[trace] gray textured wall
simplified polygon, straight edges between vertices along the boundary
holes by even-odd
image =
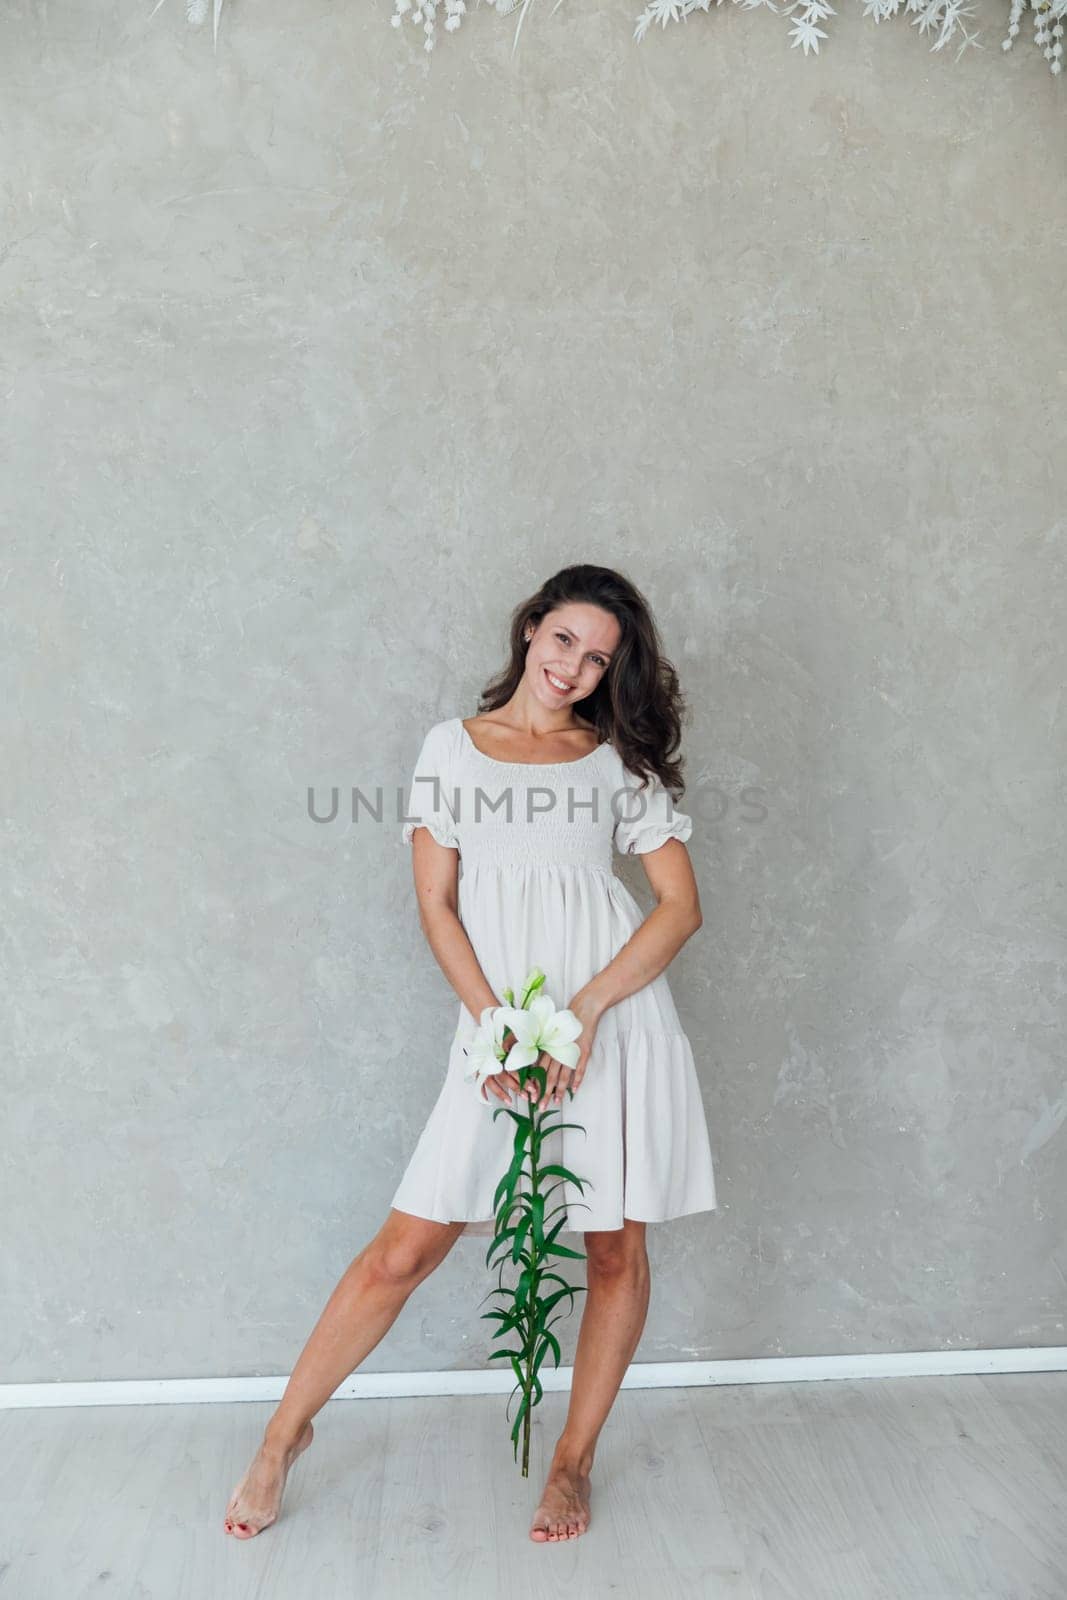
[[[1062,139],[1063,93],[1030,45],[1001,57],[1003,7],[983,5],[987,49],[952,63],[902,19],[877,29],[850,6],[818,63],[789,48],[782,19],[731,7],[631,45],[633,5],[597,0],[531,12],[513,61],[513,26],[479,10],[429,58],[377,5],[233,3],[218,42],[135,0],[8,4],[2,54],[4,409],[4,962],[3,1371],[10,1381],[286,1371],[338,1274],[377,1227],[438,1088],[455,1001],[419,933],[400,828],[313,824],[304,809],[308,784],[403,785],[429,722],[473,710],[512,603],[562,562],[617,563],[648,590],[695,708],[686,743],[705,926],[671,970],[703,1076],[721,1210],[649,1229],[656,1286],[639,1360],[1063,1343],[1065,1190],[1062,408],[1063,182],[1047,154]],[[484,1246],[463,1240],[367,1362],[366,1370],[484,1365]]]

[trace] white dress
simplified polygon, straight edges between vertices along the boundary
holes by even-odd
[[[608,741],[580,759],[552,764],[501,762],[480,752],[458,716],[432,725],[423,742],[408,795],[404,843],[424,824],[439,843],[459,850],[458,912],[488,983],[501,1002],[509,985],[518,1004],[523,980],[534,965],[547,973],[543,990],[561,1008],[616,955],[644,919],[639,905],[612,869],[613,851],[644,853],[672,838],[689,839],[693,825],[656,778],[645,791]],[[693,1055],[664,973],[602,1013],[582,1084],[543,1114],[585,1128],[555,1132],[543,1146],[542,1163],[561,1163],[589,1184],[556,1189],[552,1203],[568,1205],[563,1232],[621,1229],[625,1217],[652,1223],[717,1207],[709,1137]],[[487,1236],[495,1231],[493,1195],[511,1160],[516,1125],[499,1098],[467,1081],[464,1050],[479,1022],[461,1002],[443,1084],[391,1203],[395,1209],[437,1221],[466,1220],[464,1235]]]

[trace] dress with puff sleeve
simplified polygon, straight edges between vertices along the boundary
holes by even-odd
[[[449,804],[452,794],[451,743],[444,723],[437,723],[428,730],[417,758],[408,795],[406,815],[410,820],[403,822],[402,837],[405,844],[410,843],[417,827],[426,826],[436,841],[443,846],[458,849],[459,844],[454,817]]]
[[[624,854],[644,854],[656,849],[672,837],[686,842],[692,834],[692,818],[675,807],[669,792],[655,773],[648,774],[647,787],[641,788],[641,778],[620,763],[623,776],[623,792],[618,795],[615,804],[619,817],[614,830],[614,842],[617,849]]]

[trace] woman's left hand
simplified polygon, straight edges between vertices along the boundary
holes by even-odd
[[[537,1064],[546,1068],[545,1090],[536,1108],[543,1110],[550,1105],[559,1105],[567,1088],[575,1093],[584,1077],[602,1009],[585,991],[579,990],[567,1007],[583,1026],[576,1042],[579,1048],[579,1059],[572,1070],[542,1051]],[[527,1088],[528,1097],[532,1099],[537,1087],[532,1081]]]

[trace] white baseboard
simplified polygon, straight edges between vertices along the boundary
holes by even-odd
[[[631,1364],[623,1380],[622,1388],[682,1387],[1067,1370],[1067,1347],[976,1349]],[[289,1379],[283,1376],[76,1381],[0,1385],[0,1409],[102,1405],[270,1402],[279,1400]],[[447,1371],[354,1372],[335,1392],[332,1399],[347,1399],[509,1393],[517,1386],[512,1370],[482,1369]],[[546,1362],[538,1373],[545,1391],[568,1391],[573,1368],[562,1366],[557,1370]]]

